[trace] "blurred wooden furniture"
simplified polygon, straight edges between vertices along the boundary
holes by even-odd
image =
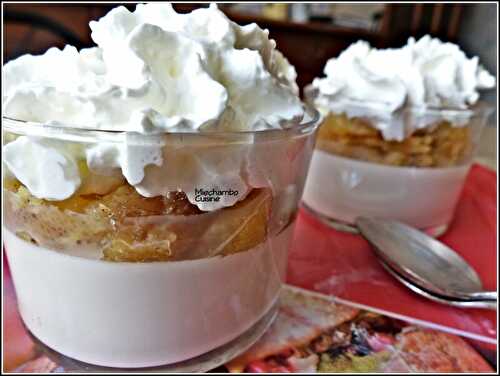
[[[3,38],[4,45],[3,54],[4,62],[26,53],[40,54],[52,46],[61,48],[66,44],[71,44],[78,48],[88,47],[92,45],[88,23],[92,19],[98,17],[95,7],[82,5],[78,6],[69,5],[41,4],[20,4],[8,4],[4,5],[3,19],[4,23]]]
[[[386,40],[389,45],[400,45],[405,42],[409,36],[413,36],[417,38],[427,34],[437,37],[445,41],[454,41],[457,39],[463,7],[472,5],[452,3],[447,4],[443,3],[419,3],[415,4],[393,4],[387,5],[390,9],[391,16],[386,18],[385,31]]]
[[[368,30],[336,26],[319,22],[299,23],[267,19],[262,17],[226,11],[228,17],[241,24],[256,22],[262,27],[270,30],[271,37],[276,40],[278,47],[296,68],[298,73],[298,83],[300,88],[322,74],[323,67],[328,59],[337,55],[352,43],[362,39],[378,47],[398,46],[404,43],[410,35],[421,36],[428,33],[446,40],[456,39],[463,4],[426,4],[386,4],[377,30]],[[61,47],[68,43],[73,44],[78,48],[92,46],[88,24],[90,20],[99,18],[117,4],[47,4],[11,3],[4,6],[4,62],[25,53],[41,53],[51,46]],[[179,12],[186,12],[207,4],[173,4]],[[129,9],[135,8],[135,4],[125,4]]]

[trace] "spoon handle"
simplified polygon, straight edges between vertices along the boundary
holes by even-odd
[[[480,308],[493,310],[497,310],[497,302],[495,301],[489,300],[486,300],[482,301],[472,301],[468,302],[470,303],[468,307],[473,308]]]
[[[498,298],[498,294],[497,291],[479,291],[481,292],[477,292],[469,293],[468,295],[471,299],[475,300],[488,301],[492,301],[497,302]]]

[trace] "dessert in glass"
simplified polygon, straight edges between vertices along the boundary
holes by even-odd
[[[3,163],[4,241],[22,318],[30,332],[51,349],[81,361],[107,367],[150,367],[192,360],[237,340],[267,317],[269,325],[285,272],[288,247],[312,151],[319,114],[299,101],[294,69],[280,53],[266,31],[253,24],[239,27],[213,6],[178,15],[169,4],[138,5],[134,13],[120,6],[90,25],[96,47],[79,51],[69,45],[62,50],[54,48],[39,56],[25,55],[4,65]],[[220,353],[207,366],[213,367],[229,359]]]
[[[325,68],[325,77],[316,79],[306,89],[306,100],[316,106],[323,116],[302,200],[306,207],[337,229],[356,232],[353,222],[359,216],[383,217],[398,220],[437,236],[445,232],[450,223],[482,129],[490,112],[488,108],[478,102],[478,89],[492,88],[495,84],[495,78],[478,64],[478,58],[469,59],[456,45],[426,36],[417,41],[410,37],[407,45],[399,49],[376,50],[364,41],[355,43],[337,57],[329,60]]]

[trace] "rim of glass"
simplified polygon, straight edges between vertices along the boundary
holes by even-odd
[[[51,137],[64,136],[63,139],[72,139],[76,138],[80,141],[91,141],[97,139],[103,141],[122,141],[124,136],[132,134],[143,136],[147,138],[156,138],[166,136],[191,137],[203,137],[244,139],[253,136],[276,138],[291,137],[295,135],[305,135],[313,132],[320,123],[321,115],[315,107],[304,103],[304,116],[300,122],[291,120],[286,122],[289,127],[278,129],[269,129],[249,131],[226,131],[210,130],[197,132],[193,131],[180,132],[178,131],[171,132],[167,131],[158,133],[144,134],[137,132],[98,129],[56,125],[28,121],[2,116],[2,132],[9,132],[17,135]]]
[[[393,112],[386,111],[375,109],[375,106],[368,105],[376,102],[363,101],[355,102],[353,100],[353,104],[360,108],[365,107],[384,114],[396,114],[409,113],[417,115],[429,115],[439,117],[444,115],[460,117],[471,116],[488,116],[495,110],[494,106],[483,101],[479,101],[467,108],[435,107],[428,107],[424,108],[412,106],[405,106],[398,110]],[[319,96],[319,90],[310,84],[304,88],[304,97],[306,102],[313,100]]]

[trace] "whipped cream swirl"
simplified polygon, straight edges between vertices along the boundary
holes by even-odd
[[[139,4],[134,12],[118,6],[100,20],[90,22],[91,36],[98,47],[78,51],[69,45],[62,50],[51,48],[42,56],[25,55],[6,64],[3,69],[4,85],[3,102],[5,115],[22,120],[68,124],[79,127],[150,133],[165,131],[191,131],[211,129],[243,131],[270,128],[278,128],[303,115],[303,109],[297,94],[295,70],[275,48],[275,42],[268,38],[268,32],[254,24],[240,26],[231,21],[213,5],[209,8],[198,9],[188,14],[177,14],[169,4]]]
[[[424,113],[426,109],[442,109],[443,118],[450,117],[450,109],[464,110],[475,104],[479,98],[478,90],[495,87],[495,78],[480,65],[477,57],[470,58],[455,44],[442,42],[438,39],[425,36],[417,41],[411,37],[406,45],[398,49],[374,49],[366,42],[360,41],[350,46],[337,57],[329,60],[324,68],[325,78],[315,78],[311,86],[319,92],[315,100],[318,106],[327,108],[336,112],[344,112],[350,117],[366,116],[372,118],[374,126],[378,128],[386,139],[402,140],[417,129],[426,127],[436,121],[430,116],[405,117],[400,112],[411,107],[413,114]],[[458,119],[450,119],[456,125],[463,125],[465,121],[463,115]]]
[[[56,149],[37,138],[24,136],[6,145],[7,156],[4,160],[11,171],[36,197],[53,200],[62,200],[71,196],[81,185],[75,169],[77,158],[84,159],[91,170],[114,176],[117,169],[144,197],[159,194],[158,182],[146,175],[146,167],[169,168],[160,142],[153,137],[165,132],[250,131],[287,128],[301,120],[305,110],[298,96],[295,70],[277,49],[273,39],[255,24],[240,26],[230,20],[214,5],[185,14],[177,14],[169,3],[155,4],[138,4],[133,13],[123,7],[116,7],[99,20],[90,22],[91,36],[97,46],[79,51],[70,45],[63,49],[51,48],[41,56],[25,55],[7,63],[3,68],[3,114],[12,118],[55,125],[127,132],[123,144],[103,143],[91,146],[77,155],[65,151],[59,143]],[[206,154],[201,166],[193,167],[198,175],[196,181],[203,186],[203,171],[210,171],[209,182],[217,175],[229,176],[228,180],[240,179],[243,157],[222,165]],[[40,173],[38,166],[56,166],[52,175]],[[237,185],[244,198],[248,183],[239,180]]]

